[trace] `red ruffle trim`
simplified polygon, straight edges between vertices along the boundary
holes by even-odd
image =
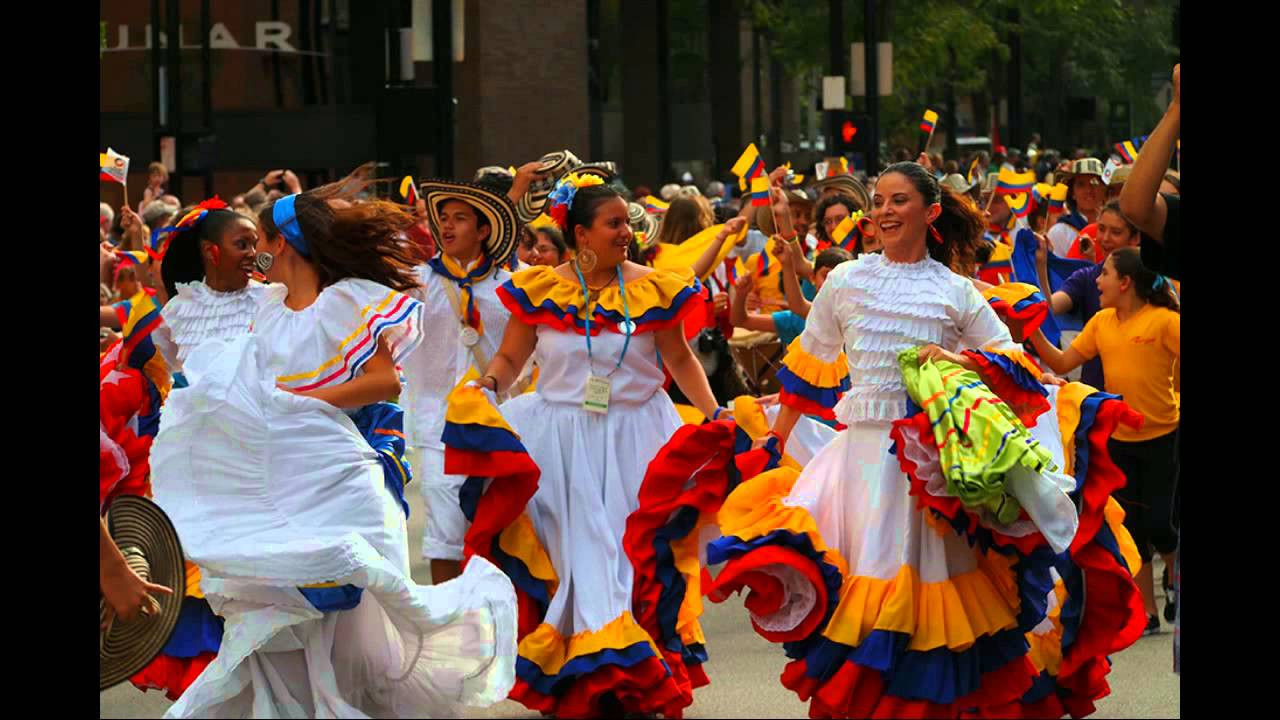
[[[1021,386],[1003,370],[980,353],[968,351],[962,353],[977,362],[979,376],[992,392],[1009,406],[1028,429],[1035,426],[1038,416],[1044,412],[1050,410],[1051,406],[1046,396]]]
[[[463,542],[464,562],[475,554],[492,561],[492,543],[495,538],[518,518],[537,489],[540,470],[527,454],[505,451],[485,453],[445,447],[445,473],[452,474],[494,478],[478,500],[473,521],[467,531]]]
[[[560,718],[598,718],[606,716],[600,699],[607,693],[615,694],[627,713],[662,713],[670,718],[682,717],[684,693],[659,657],[650,657],[639,663],[625,668],[614,665],[605,665],[571,683],[563,695],[550,696],[539,693],[518,677],[509,697],[531,709]]]
[[[825,420],[835,420],[833,408],[828,408],[801,396],[782,389],[779,394],[779,403],[797,410],[804,414],[818,416]]]
[[[177,701],[185,691],[214,659],[217,653],[205,652],[193,658],[178,658],[162,654],[157,656],[154,660],[131,678],[130,682],[136,687],[144,691],[153,689],[165,691],[166,697],[172,701]]]
[[[1122,401],[1113,399],[1103,401],[1098,409],[1093,425],[1087,430],[1088,445],[1088,465],[1085,484],[1081,494],[1081,502],[1078,531],[1070,549],[1073,553],[1086,543],[1092,541],[1104,521],[1104,510],[1109,497],[1117,490],[1125,486],[1127,478],[1110,457],[1108,443],[1117,425],[1122,423],[1136,429],[1140,427],[1145,418]]]
[[[756,548],[744,555],[728,561],[717,577],[709,595],[713,601],[720,602],[744,587],[749,587],[751,591],[743,603],[754,615],[767,616],[777,611],[788,598],[785,589],[776,577],[760,569],[772,565],[784,565],[800,572],[810,583],[816,592],[816,600],[812,609],[795,628],[785,631],[770,631],[763,628],[752,618],[752,626],[759,635],[772,642],[777,643],[800,641],[815,633],[825,616],[828,606],[827,588],[820,570],[811,559],[794,550],[773,545]]]
[[[946,705],[920,700],[911,700],[886,694],[881,672],[846,660],[835,674],[825,682],[805,675],[806,664],[804,660],[793,661],[786,666],[781,679],[784,686],[797,693],[802,701],[810,701],[810,718],[944,718],[969,717],[1019,717],[1022,713],[1015,705],[1030,687],[1038,673],[1027,657],[1022,656],[983,676],[979,689]],[[969,712],[976,707],[979,713]]]
[[[1082,619],[1073,644],[1064,652],[1057,678],[1058,685],[1070,692],[1063,699],[1066,703],[1088,704],[1109,694],[1109,687],[1105,678],[1111,669],[1106,656],[1131,646],[1142,636],[1147,620],[1139,590],[1125,566],[1105,548],[1097,544],[1090,544],[1072,553],[1072,560],[1083,573],[1087,596]]]

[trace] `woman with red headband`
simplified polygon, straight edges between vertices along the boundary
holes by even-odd
[[[884,249],[834,268],[815,298],[802,335],[790,346],[779,375],[782,407],[767,443],[786,444],[800,415],[832,407],[846,428],[799,471],[781,466],[738,484],[718,512],[721,537],[708,548],[707,563],[726,562],[709,595],[715,601],[748,586],[753,628],[771,642],[784,643],[790,659],[781,683],[809,703],[811,717],[1061,716],[1086,714],[1105,692],[1106,654],[1138,638],[1143,620],[1129,569],[1122,565],[1110,524],[1099,530],[1108,493],[1106,446],[1090,443],[1089,474],[1070,478],[1063,470],[1063,442],[1037,370],[968,278],[983,229],[980,214],[915,162],[890,165],[877,181],[871,216]],[[1057,611],[1047,605],[1056,569],[1073,593],[1059,614],[1074,642],[1067,651],[1042,638],[1029,651],[1027,635]],[[1105,415],[1086,412],[1071,420],[1084,433]]]
[[[413,251],[401,239],[415,219],[391,203],[354,201],[367,182],[362,172],[341,182],[279,199],[262,210],[255,265],[270,282],[248,335],[202,342],[183,362],[190,386],[170,396],[152,452],[155,495],[182,537],[184,551],[201,570],[201,587],[227,628],[217,656],[169,710],[169,716],[423,717],[461,714],[462,706],[492,704],[506,695],[514,676],[515,600],[511,584],[500,571],[483,561],[470,564],[461,578],[429,588],[411,580],[406,521],[404,443],[399,409],[387,402],[401,392],[395,364],[422,339],[421,305],[403,292],[415,287]]]

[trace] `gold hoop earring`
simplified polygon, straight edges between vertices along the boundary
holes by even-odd
[[[580,270],[585,273],[590,272],[594,269],[597,264],[598,260],[596,253],[588,248],[581,251],[577,254],[577,260]]]

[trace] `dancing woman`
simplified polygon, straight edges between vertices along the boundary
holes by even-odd
[[[972,711],[1001,715],[1087,713],[1106,690],[1107,655],[1139,637],[1144,619],[1132,579],[1133,545],[1108,509],[1110,491],[1123,481],[1106,455],[1106,439],[1116,422],[1135,420],[1124,404],[1091,388],[1045,388],[1039,368],[1022,354],[997,316],[967,278],[980,239],[982,218],[917,164],[900,162],[887,168],[877,182],[872,217],[885,250],[834,268],[812,305],[803,334],[791,345],[780,374],[783,407],[771,432],[784,446],[800,414],[834,406],[838,420],[848,426],[798,473],[788,467],[766,472],[739,485],[719,510],[721,537],[708,549],[709,562],[728,561],[710,594],[715,601],[748,585],[753,625],[764,638],[783,643],[790,659],[781,682],[809,704],[811,717],[957,717]],[[1057,646],[1031,648],[1026,635],[1046,621],[1056,571],[1072,595],[1059,610],[1065,630]],[[1088,456],[1087,468],[1067,463],[1064,439]]]
[[[413,258],[401,238],[414,219],[387,202],[352,202],[364,182],[352,179],[273,202],[261,213],[257,264],[271,282],[247,336],[201,342],[183,362],[190,386],[170,396],[152,454],[156,500],[172,518],[189,557],[200,567],[205,595],[226,624],[219,654],[168,712],[171,717],[284,716],[291,717],[456,716],[464,705],[487,705],[503,697],[513,681],[515,602],[510,582],[487,562],[472,563],[458,580],[435,587],[420,587],[410,579],[398,410],[382,404],[401,391],[394,365],[421,340],[421,305],[402,292],[414,287]],[[377,437],[400,439],[400,446],[376,446]]]
[[[692,585],[680,578],[663,603],[671,621],[658,630],[653,602],[636,598],[657,561],[639,556],[623,539],[634,530],[631,516],[639,509],[646,466],[683,422],[662,387],[663,373],[658,357],[691,402],[710,419],[729,416],[714,400],[705,375],[684,338],[680,323],[699,301],[700,283],[689,273],[654,270],[626,260],[632,236],[626,200],[594,179],[570,175],[553,190],[549,214],[561,227],[576,256],[572,263],[519,271],[497,291],[512,315],[501,346],[481,379],[458,387],[450,397],[444,433],[446,472],[470,476],[460,491],[460,502],[471,523],[464,545],[468,572],[478,556],[493,558],[514,579],[521,602],[518,677],[511,697],[533,709],[561,717],[593,717],[662,711],[670,717],[692,702],[692,688],[708,682],[699,665],[706,658],[699,626],[698,553],[691,539],[681,562],[691,563]],[[494,394],[507,390],[531,354],[541,371],[536,392],[512,398],[497,409]]]

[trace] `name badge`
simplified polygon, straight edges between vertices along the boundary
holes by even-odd
[[[611,389],[611,383],[609,378],[589,375],[586,383],[582,408],[587,411],[606,415],[609,406]]]

